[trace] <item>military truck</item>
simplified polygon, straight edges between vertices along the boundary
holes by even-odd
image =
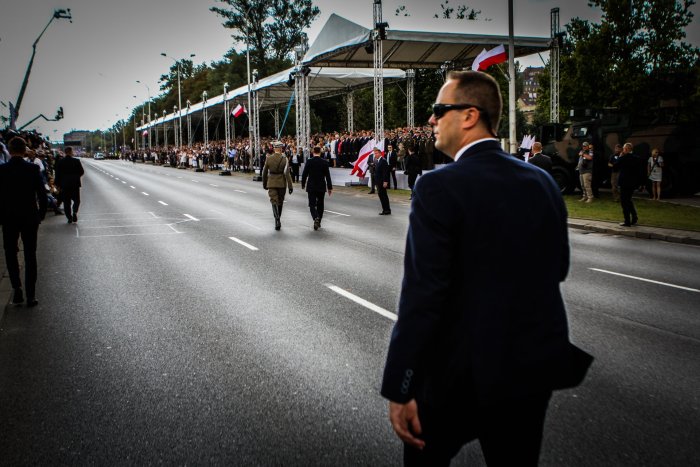
[[[564,124],[556,123],[545,124],[540,128],[539,139],[543,144],[543,153],[552,157],[553,167],[553,176],[563,193],[570,193],[580,186],[576,170],[579,152],[584,141],[594,144],[593,189],[596,196],[600,186],[610,186],[610,169],[607,164],[616,144],[633,143],[634,152],[644,162],[640,179],[646,181],[646,162],[653,148],[659,148],[665,162],[662,190],[664,196],[681,195],[690,195],[700,192],[700,125],[674,123],[673,112],[654,119],[632,118],[613,109],[607,109],[599,112],[585,111],[581,114],[571,111],[572,121]]]

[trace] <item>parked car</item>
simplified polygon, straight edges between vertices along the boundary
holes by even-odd
[[[94,154],[93,158],[96,160],[100,160],[105,159],[105,155],[103,153],[99,152],[98,152]]]

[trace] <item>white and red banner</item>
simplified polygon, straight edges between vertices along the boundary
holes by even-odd
[[[485,48],[475,59],[472,66],[472,70],[477,71],[484,71],[491,66],[497,64],[507,61],[507,55],[503,45],[500,45],[488,51]]]
[[[244,105],[243,107],[241,104],[238,104],[231,112],[231,113],[235,119],[244,113],[248,113],[247,112]]]
[[[524,159],[527,163],[530,155],[530,151],[536,139],[534,135],[525,135],[522,142],[520,146],[521,149],[524,149],[528,151],[524,153]]]
[[[379,148],[384,155],[384,139],[380,142],[373,140],[368,141],[361,149],[359,153],[358,159],[354,163],[353,168],[350,175],[355,175],[356,173],[359,178],[363,178],[367,170],[368,165],[369,161],[369,157],[372,153],[375,147]]]

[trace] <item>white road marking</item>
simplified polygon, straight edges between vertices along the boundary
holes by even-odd
[[[397,319],[397,315],[370,302],[343,289],[332,284],[323,284],[333,291],[385,317],[391,320],[396,321]]]
[[[124,184],[128,183],[126,181],[122,181],[123,185]]]
[[[194,221],[198,221],[200,220],[188,214],[183,214],[184,216],[189,218],[190,219]]]
[[[246,192],[242,190],[234,189],[235,192],[243,193],[245,194]]]
[[[156,216],[154,212],[147,212],[154,218],[158,218],[158,216]]]
[[[168,206],[168,204],[164,202],[159,200],[158,202],[161,204],[165,206]]]
[[[591,270],[608,274],[615,275],[628,278],[637,280],[666,286],[680,289],[693,292],[700,293],[700,290],[668,283],[653,280],[619,273],[600,269],[594,268],[588,268]]]
[[[199,183],[199,181],[195,180],[190,180],[195,183]]]
[[[151,196],[149,194],[145,192],[141,192],[142,194],[146,196]]]
[[[351,217],[350,215],[337,212],[329,210],[325,210],[325,212],[326,212],[338,215],[347,217]]]
[[[176,178],[181,179],[184,177],[179,176]]]
[[[130,188],[135,189],[137,188],[134,186],[130,186]]]
[[[229,239],[233,240],[233,241],[238,243],[249,249],[253,251],[256,251],[260,250],[258,248],[243,241],[235,237],[229,237]]]
[[[209,185],[213,187],[218,187],[218,185],[212,184]]]

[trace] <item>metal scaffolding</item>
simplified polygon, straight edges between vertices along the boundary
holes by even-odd
[[[383,141],[384,135],[384,123],[383,112],[384,108],[383,89],[383,58],[382,37],[384,28],[386,27],[382,21],[382,5],[381,0],[374,0],[373,9],[374,28],[373,33],[373,48],[374,70],[374,93],[375,141]]]
[[[347,120],[347,131],[351,133],[354,132],[354,91],[350,90],[346,95]]]
[[[304,48],[298,46],[295,50],[296,54],[296,65],[294,73],[295,98],[297,145],[297,150],[302,149],[306,161],[310,154],[310,127],[309,123],[310,115],[310,109],[308,89],[308,75],[311,69],[301,65],[301,61],[305,52]]]
[[[224,91],[223,100],[225,126],[224,124],[225,138],[225,156],[223,157],[228,157],[228,153],[230,142],[230,119],[228,97],[228,83],[225,83],[223,87]]]
[[[180,147],[179,135],[178,128],[178,123],[177,121],[173,119],[173,126],[174,140],[174,144],[176,147]],[[173,113],[177,112],[177,106],[173,106]]]
[[[167,123],[165,120],[166,115],[166,111],[164,109],[163,112],[163,127],[164,143],[164,147],[168,148],[167,147],[168,145],[167,142]]]
[[[560,50],[559,46],[560,34],[559,8],[552,8],[550,13],[551,29],[551,36],[552,42],[550,52],[550,120],[555,123],[559,123],[559,76]]]
[[[252,124],[249,132],[251,136],[251,146],[253,158],[259,161],[260,151],[260,127],[259,112],[260,108],[259,103],[259,99],[257,87],[258,81],[257,70],[253,70],[252,77],[252,95],[251,93],[252,105],[251,113],[252,119]],[[260,170],[262,175],[262,167],[261,165]]]
[[[208,121],[207,94],[205,90],[202,95],[203,105],[202,111],[203,113],[202,121],[203,127],[203,138],[204,146],[205,150],[208,149],[209,134]]]
[[[414,127],[415,125],[414,109],[415,103],[414,91],[415,85],[415,74],[416,74],[414,69],[406,69],[407,87],[406,95],[407,99],[407,127]]]
[[[187,106],[186,104],[187,113],[186,117],[187,123],[188,146],[189,147],[191,148],[192,144],[193,137],[192,135],[191,116],[190,112],[191,108],[191,104],[189,100],[187,100]]]
[[[280,135],[280,119],[279,106],[275,104],[274,111],[274,130],[275,138],[278,138]]]

